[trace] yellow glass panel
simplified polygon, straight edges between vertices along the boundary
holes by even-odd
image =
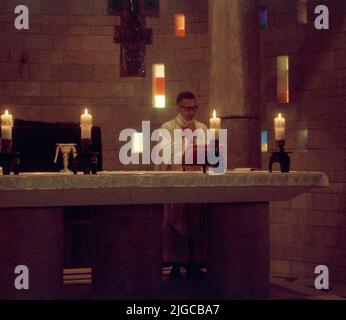
[[[279,103],[289,103],[289,98],[290,100],[289,93],[289,60],[288,56],[278,56],[277,59],[277,98]]]

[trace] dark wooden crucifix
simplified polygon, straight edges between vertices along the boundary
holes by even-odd
[[[145,57],[146,45],[152,44],[152,40],[153,36],[152,29],[146,27],[146,16],[157,17],[159,16],[159,0],[109,0],[108,5],[108,13],[112,15],[121,15],[121,22],[120,26],[115,26],[114,43],[118,43],[121,44],[120,53],[120,77],[145,77]]]

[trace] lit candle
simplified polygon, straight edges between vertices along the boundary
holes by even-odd
[[[219,137],[219,131],[221,127],[221,119],[218,117],[216,117],[216,113],[215,108],[213,112],[213,117],[209,119],[210,125],[210,129],[215,130],[215,136],[217,140]]]
[[[12,134],[13,120],[13,116],[10,114],[9,113],[7,109],[5,112],[5,114],[1,115],[1,139],[5,139],[12,140]]]
[[[92,118],[92,115],[88,113],[88,111],[86,108],[84,114],[82,114],[80,118],[81,134],[81,139],[91,139]]]
[[[275,139],[276,141],[285,140],[285,118],[282,117],[280,112],[277,118],[274,118]]]

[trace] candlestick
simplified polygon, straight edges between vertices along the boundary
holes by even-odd
[[[215,108],[213,112],[213,116],[209,121],[211,130],[215,130],[215,139],[218,140],[219,138],[219,133],[221,126],[221,119],[218,117],[216,117],[216,113]]]
[[[10,114],[9,113],[7,109],[3,115],[1,115],[1,139],[3,140],[7,139],[8,140],[12,140],[12,134],[13,120],[13,116]]]
[[[275,138],[276,142],[277,141],[285,140],[285,117],[284,119],[281,115],[281,113],[279,113],[278,117],[274,119]]]
[[[92,118],[92,115],[88,113],[88,111],[86,108],[84,114],[82,114],[80,118],[81,134],[81,139],[91,139]]]

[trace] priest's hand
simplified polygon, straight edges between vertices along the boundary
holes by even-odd
[[[195,131],[196,130],[196,126],[194,122],[187,125],[187,126],[183,128],[183,130],[188,129],[192,130],[190,131]]]

